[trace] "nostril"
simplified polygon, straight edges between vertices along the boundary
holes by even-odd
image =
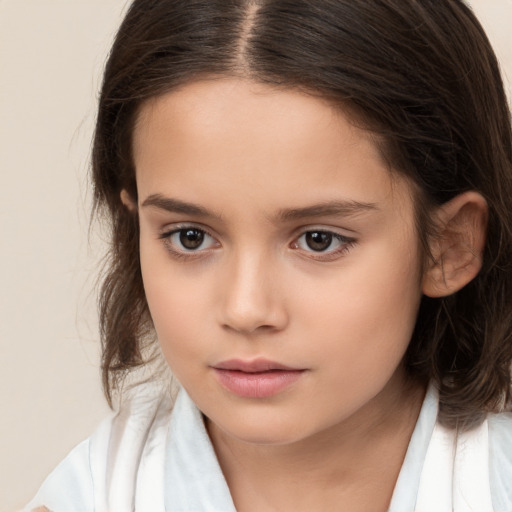
[[[270,332],[276,330],[278,330],[277,327],[269,324],[265,324],[261,325],[256,323],[250,325],[247,323],[242,324],[238,322],[231,322],[229,323],[225,323],[223,326],[225,330],[232,331],[240,333],[244,333],[251,334],[257,332]]]

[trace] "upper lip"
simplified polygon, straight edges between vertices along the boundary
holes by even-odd
[[[246,361],[239,359],[234,359],[223,361],[212,366],[213,368],[221,370],[239,371],[249,373],[255,373],[275,370],[292,371],[299,371],[300,369],[291,367],[269,360],[262,358],[261,358],[250,361]]]

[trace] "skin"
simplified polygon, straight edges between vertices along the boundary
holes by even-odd
[[[143,105],[134,133],[134,153],[139,203],[135,204],[124,192],[122,200],[139,214],[141,266],[148,303],[162,350],[173,372],[206,417],[207,426],[238,511],[337,510],[386,511],[421,404],[425,388],[407,381],[401,362],[411,337],[424,284],[410,185],[387,168],[369,134],[353,126],[346,117],[321,100],[292,90],[274,88],[239,79],[224,79],[194,82]],[[249,361],[262,357],[305,371],[294,384],[270,398],[242,398],[223,388],[211,366],[233,358]],[[204,243],[195,250],[184,249],[177,230],[187,228],[205,230]],[[306,232],[334,232],[332,244],[322,251],[314,251],[307,243]],[[336,202],[337,211],[303,209]],[[177,201],[200,207],[177,210]]]

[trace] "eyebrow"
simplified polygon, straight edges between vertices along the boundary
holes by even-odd
[[[356,201],[346,200],[335,200],[321,203],[299,208],[282,209],[278,211],[276,218],[281,221],[286,222],[308,218],[331,216],[339,216],[346,217],[358,215],[367,212],[380,210],[375,203],[364,203]],[[163,196],[160,194],[152,194],[146,198],[142,204],[142,207],[153,207],[174,213],[178,213],[201,217],[207,217],[221,219],[221,215],[195,204]]]
[[[174,213],[180,213],[193,216],[221,218],[221,216],[201,206],[194,204],[163,196],[160,194],[152,194],[146,198],[142,204],[142,207],[152,207],[168,211]]]
[[[330,201],[309,206],[300,208],[286,209],[280,210],[277,217],[282,221],[288,221],[299,220],[305,218],[331,216],[337,216],[346,217],[353,216],[367,212],[380,210],[375,203],[364,203],[356,201],[345,200],[341,201]]]

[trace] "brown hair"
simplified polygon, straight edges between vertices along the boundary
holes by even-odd
[[[512,357],[512,144],[510,115],[495,56],[482,28],[468,7],[460,0],[134,0],[118,32],[105,70],[94,142],[92,171],[96,206],[109,219],[112,237],[109,264],[102,288],[100,305],[104,386],[108,400],[129,369],[144,364],[144,346],[152,343],[152,327],[143,289],[139,260],[137,216],[122,206],[119,193],[125,188],[136,199],[137,191],[131,152],[132,132],[139,108],[147,99],[166,93],[185,83],[211,75],[243,76],[255,81],[305,90],[358,113],[360,121],[384,140],[383,150],[392,169],[409,177],[417,190],[417,220],[420,239],[426,249],[430,234],[429,211],[464,191],[477,190],[487,199],[489,210],[488,236],[481,273],[466,287],[452,296],[439,299],[424,297],[406,359],[410,375],[435,381],[440,390],[440,418],[450,426],[469,427],[510,401],[510,368]]]

